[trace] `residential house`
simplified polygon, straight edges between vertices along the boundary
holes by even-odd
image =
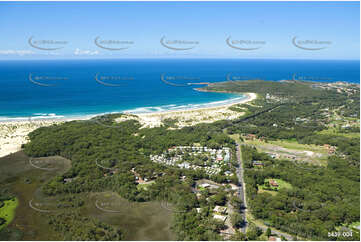
[[[227,207],[223,206],[218,206],[218,205],[212,210],[215,212],[221,214],[226,214],[227,212]]]
[[[251,161],[253,162],[253,166],[256,167],[264,168],[263,167],[264,165],[265,164],[259,161]]]
[[[274,187],[278,187],[279,186],[277,182],[278,181],[276,181],[272,179],[270,179],[269,182],[270,186]]]
[[[227,218],[227,216],[215,214],[213,216],[214,219],[221,220],[223,222],[225,222]]]

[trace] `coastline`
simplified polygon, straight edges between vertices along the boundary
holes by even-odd
[[[147,115],[164,114],[181,112],[185,112],[190,111],[190,112],[200,110],[204,110],[229,107],[234,105],[241,104],[252,101],[257,98],[257,94],[253,93],[242,93],[242,95],[246,97],[233,102],[230,102],[218,105],[210,105],[204,104],[204,107],[187,108],[171,110],[157,111],[145,113],[137,113],[129,112],[131,114],[138,115]],[[219,92],[217,91],[210,91],[207,90],[203,92]],[[195,88],[195,90],[199,91],[199,90]],[[236,94],[241,94],[239,93],[233,93]],[[220,101],[218,102],[222,102],[224,101]],[[125,113],[129,113],[127,112],[125,112]],[[231,99],[232,100],[235,98]]]
[[[119,122],[132,119],[138,120],[142,124],[142,128],[147,128],[158,127],[162,125],[164,120],[167,119],[177,120],[176,124],[177,128],[195,125],[199,123],[211,123],[220,120],[228,119],[228,120],[237,118],[245,114],[244,113],[230,110],[229,107],[234,105],[243,104],[254,100],[258,97],[256,93],[241,93],[246,97],[232,102],[213,105],[201,107],[159,111],[144,113],[120,112],[113,112],[116,113],[123,113],[127,116],[115,119],[116,122]],[[21,145],[28,142],[28,134],[37,128],[44,127],[71,121],[80,120],[88,120],[96,116],[103,115],[105,113],[102,114],[66,117],[58,117],[46,116],[46,118],[41,118],[37,117],[25,119],[21,119],[9,121],[0,121],[0,158],[21,150]]]
[[[131,118],[137,120],[143,125],[142,128],[147,128],[158,127],[162,125],[164,120],[170,119],[171,120],[176,120],[175,125],[179,128],[188,126],[192,126],[201,123],[210,123],[221,120],[232,120],[244,115],[244,112],[238,112],[230,110],[229,107],[236,105],[242,104],[253,101],[257,98],[257,93],[242,93],[246,97],[238,101],[233,103],[229,103],[217,106],[180,110],[174,110],[141,114],[137,114],[138,118]],[[120,118],[115,121],[123,121],[124,119]]]

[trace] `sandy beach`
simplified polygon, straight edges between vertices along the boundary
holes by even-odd
[[[242,112],[236,112],[229,109],[230,106],[251,102],[257,98],[256,93],[243,93],[247,97],[236,103],[231,103],[218,106],[180,110],[175,110],[169,111],[127,115],[124,116],[115,120],[117,122],[133,119],[137,120],[142,124],[142,128],[151,127],[158,127],[162,125],[164,120],[170,119],[175,120],[175,125],[179,128],[190,126],[200,123],[211,123],[215,121],[227,119],[229,120],[237,118],[245,114]],[[28,142],[28,134],[38,128],[75,120],[85,120],[90,118],[89,116],[87,117],[65,118],[32,120],[14,121],[0,122],[0,157],[2,157],[21,150],[21,145]]]
[[[254,93],[244,93],[246,96],[246,98],[241,100],[236,103],[231,103],[223,105],[211,107],[198,108],[192,109],[168,111],[162,112],[157,112],[141,114],[137,114],[138,118],[136,118],[143,126],[141,127],[157,127],[161,125],[163,120],[170,119],[176,119],[177,121],[175,124],[180,128],[187,126],[192,126],[199,123],[211,123],[220,120],[224,120],[226,119],[231,120],[239,117],[245,114],[242,112],[236,112],[229,109],[230,106],[237,105],[250,102],[256,99],[257,95]],[[121,121],[122,117],[117,120]]]

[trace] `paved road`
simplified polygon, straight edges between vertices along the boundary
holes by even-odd
[[[246,225],[242,228],[241,229],[242,233],[246,233],[246,231],[248,224],[246,220],[246,214],[247,206],[245,190],[245,185],[243,177],[244,177],[244,173],[242,156],[240,146],[240,145],[237,141],[237,159],[239,163],[239,167],[237,170],[237,176],[241,185],[240,187],[239,185],[239,195],[243,202],[246,209],[244,210],[242,214],[243,218],[246,223]],[[279,237],[283,236],[288,240],[293,240],[293,236],[289,235],[289,234],[278,231],[275,230],[271,228],[272,235],[273,234],[275,234],[279,236]],[[257,227],[261,228],[264,232],[268,229],[268,226],[264,225],[257,224]]]
[[[277,231],[271,228],[271,233],[274,234],[278,235],[279,237],[283,236],[284,237],[289,241],[293,241],[293,236],[292,236],[288,234],[283,232]],[[264,230],[264,232],[269,228],[265,225],[261,225],[257,224],[257,227],[261,228],[263,232]]]
[[[246,233],[247,228],[248,224],[246,219],[246,213],[247,205],[245,195],[245,187],[244,178],[243,180],[244,174],[243,165],[241,152],[240,148],[240,144],[237,142],[237,158],[239,165],[238,169],[237,170],[237,176],[240,184],[238,194],[239,192],[239,196],[243,203],[245,208],[243,212],[242,211],[242,216],[245,222],[245,226],[241,228],[242,233]]]

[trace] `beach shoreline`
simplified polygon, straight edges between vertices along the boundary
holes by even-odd
[[[174,113],[180,112],[195,111],[211,109],[218,108],[223,108],[227,107],[227,108],[234,105],[246,103],[252,101],[257,98],[257,94],[253,93],[243,93],[241,94],[246,97],[245,98],[232,102],[222,104],[218,105],[211,105],[207,106],[207,104],[204,104],[204,107],[186,108],[183,109],[167,110],[158,111],[141,113],[125,112],[130,114],[137,115],[150,115]],[[240,94],[242,93],[233,93],[236,94]],[[212,91],[208,91],[206,92],[210,92]]]
[[[187,126],[192,126],[201,123],[211,123],[215,121],[226,119],[230,120],[244,115],[244,113],[230,110],[229,107],[250,102],[257,98],[257,93],[239,93],[245,96],[245,98],[232,102],[219,105],[215,105],[202,107],[171,110],[158,111],[143,113],[121,112],[113,112],[112,114],[120,113],[125,114],[125,118],[118,118],[114,120],[117,122],[126,121],[124,120],[134,119],[138,121],[142,124],[142,128],[149,128],[161,126],[165,120],[170,119],[177,120],[176,125],[178,129]],[[28,134],[38,128],[71,121],[84,120],[89,120],[94,117],[104,115],[110,113],[105,113],[101,114],[66,117],[55,117],[47,116],[43,118],[36,117],[24,119],[20,119],[8,121],[0,121],[0,158],[21,150],[21,145],[26,143],[29,141]]]

